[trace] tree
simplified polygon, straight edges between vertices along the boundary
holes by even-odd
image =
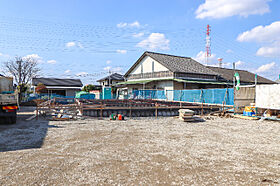
[[[82,89],[82,91],[88,92],[92,90],[95,90],[95,85],[89,84],[90,85],[85,85]]]
[[[15,59],[13,60],[8,61],[4,63],[4,67],[7,73],[11,74],[13,76],[16,83],[18,87],[19,97],[19,101],[21,101],[21,93],[25,91],[24,90],[26,86],[32,79],[32,78],[36,76],[40,70],[40,69],[38,66],[38,60],[34,58],[30,57],[15,57]]]
[[[38,84],[35,89],[36,93],[40,93],[39,94],[47,90],[46,86],[42,83],[38,83]]]

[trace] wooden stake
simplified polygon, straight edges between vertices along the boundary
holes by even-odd
[[[158,104],[156,102],[155,106],[156,108],[155,113],[156,119],[158,116]]]
[[[223,110],[222,112],[224,117],[224,101],[223,100],[222,110]]]
[[[201,114],[203,117],[204,112],[203,114],[203,102],[202,100],[201,109]]]
[[[132,114],[132,107],[130,102],[130,118]]]

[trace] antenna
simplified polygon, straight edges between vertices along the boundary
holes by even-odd
[[[206,31],[206,48],[205,55],[206,61],[206,65],[208,65],[208,59],[211,55],[211,50],[210,46],[211,48],[211,42],[210,33],[211,29],[210,31],[210,26],[208,23]]]
[[[219,63],[219,67],[222,68],[222,62],[223,58],[219,58],[217,59]]]

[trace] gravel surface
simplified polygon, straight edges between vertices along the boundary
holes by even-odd
[[[53,121],[39,120],[27,121],[19,119],[18,124],[9,126],[0,126],[0,185],[77,185],[81,184],[96,185],[188,185],[192,184],[197,185],[242,185],[256,185],[265,184],[272,185],[280,183],[280,123],[265,121],[252,121],[229,118],[205,117],[205,122],[188,123],[181,121],[177,118],[149,118],[129,119],[125,121],[115,121],[92,119],[73,121]]]

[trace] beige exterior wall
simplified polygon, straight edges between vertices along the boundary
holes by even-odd
[[[147,56],[145,57],[144,57],[140,63],[134,68],[130,74],[140,74],[142,73],[141,70],[143,67],[143,73],[151,73],[152,71],[152,65],[154,61],[154,72],[169,71],[168,69],[159,63],[155,60],[148,56]]]

